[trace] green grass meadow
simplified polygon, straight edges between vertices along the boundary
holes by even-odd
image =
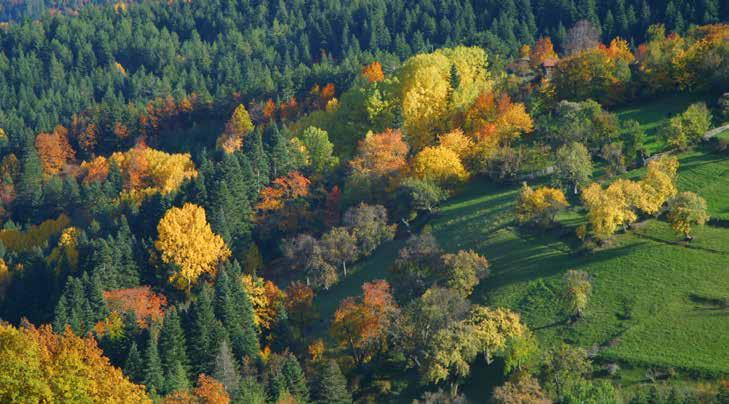
[[[695,240],[689,243],[683,241],[664,220],[652,218],[636,224],[633,229],[615,235],[609,247],[593,252],[583,252],[573,230],[586,219],[581,208],[571,209],[558,217],[559,227],[548,231],[528,230],[516,225],[513,212],[519,187],[515,185],[496,185],[485,179],[473,179],[460,193],[443,204],[427,224],[447,252],[473,248],[491,261],[490,275],[479,284],[472,297],[473,302],[517,310],[538,337],[541,346],[546,347],[563,341],[598,351],[597,364],[616,362],[624,369],[618,376],[625,386],[640,382],[647,368],[675,369],[680,377],[689,380],[729,374],[729,310],[707,301],[706,297],[729,300],[729,197],[729,153],[715,153],[707,147],[680,154],[679,191],[695,191],[706,199],[713,222],[695,231]],[[316,298],[324,322],[328,322],[342,297],[359,294],[362,282],[385,277],[402,241],[393,241],[380,248],[373,256],[358,265],[354,274]],[[586,270],[593,278],[593,292],[585,318],[570,326],[560,308],[559,295],[563,274],[570,269]],[[694,96],[683,96],[675,100],[658,100],[638,108],[619,111],[620,119],[637,119],[649,133],[652,153],[663,148],[655,139],[655,132],[670,113],[680,112],[698,99]],[[472,399],[482,400],[488,397],[484,386],[495,383],[500,376],[492,370],[475,364],[471,378],[464,389]],[[642,175],[642,169],[627,174],[633,178]]]

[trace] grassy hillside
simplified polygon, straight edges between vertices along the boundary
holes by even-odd
[[[445,250],[474,249],[491,260],[491,275],[476,288],[472,300],[489,305],[512,308],[520,312],[544,346],[564,341],[599,350],[598,363],[617,362],[625,369],[619,374],[625,384],[642,380],[646,368],[674,368],[683,376],[729,374],[729,337],[729,312],[717,305],[716,299],[729,299],[729,228],[721,227],[729,215],[729,156],[701,149],[680,154],[679,190],[697,192],[707,200],[712,218],[719,220],[696,231],[694,241],[687,245],[662,220],[650,219],[636,225],[633,230],[615,236],[611,247],[594,253],[581,253],[574,229],[586,219],[580,208],[567,211],[558,218],[560,228],[546,232],[529,231],[516,226],[513,210],[519,186],[496,185],[485,179],[475,179],[457,196],[446,202],[428,224]],[[328,320],[342,297],[360,293],[359,288],[363,282],[384,277],[402,242],[396,241],[384,246],[372,257],[359,265],[355,274],[317,298],[323,322]],[[574,325],[568,325],[557,301],[563,274],[570,269],[584,270],[594,277],[593,293],[585,319]],[[671,104],[674,112],[683,111],[696,97],[685,97],[672,104],[663,100],[648,104],[642,109],[620,112],[621,119],[637,119],[649,131],[653,152],[662,147],[655,141],[655,129],[669,116],[662,112]],[[493,370],[476,367],[470,383],[465,388],[473,398],[485,397],[484,381],[494,379]],[[628,176],[639,177],[643,170],[636,170]]]

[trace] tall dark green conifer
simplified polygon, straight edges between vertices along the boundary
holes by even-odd
[[[239,358],[246,356],[254,359],[258,356],[260,349],[253,320],[253,311],[251,303],[241,283],[236,281],[240,273],[236,263],[229,266],[237,269],[225,269],[221,270],[216,283],[216,312],[228,333],[235,356]]]
[[[155,393],[162,393],[164,390],[165,378],[159,353],[158,342],[159,337],[158,336],[159,333],[155,326],[150,326],[147,347],[145,353],[144,382],[150,392]]]
[[[315,400],[319,402],[331,404],[347,404],[352,403],[352,398],[350,393],[347,388],[347,383],[336,361],[330,360],[320,364],[318,376],[313,393]]]
[[[188,367],[188,360],[186,350],[185,336],[181,326],[179,315],[174,307],[167,311],[165,315],[159,337],[159,349],[161,361],[165,382],[163,391],[167,393],[185,388],[189,385],[186,374]],[[185,378],[182,377],[181,370],[185,373]]]
[[[137,347],[136,342],[133,342],[130,348],[125,361],[123,370],[125,375],[126,375],[132,380],[137,383],[143,382],[144,366],[144,362],[142,357]]]
[[[211,287],[204,283],[202,288],[196,299],[192,304],[190,310],[190,316],[191,324],[190,328],[189,349],[190,357],[194,374],[198,374],[202,373],[211,374],[214,366],[215,358],[221,342],[225,336],[225,332],[220,321],[216,319],[213,306],[214,293]]]

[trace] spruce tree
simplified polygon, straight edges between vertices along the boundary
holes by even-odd
[[[214,365],[212,374],[214,378],[222,383],[229,394],[234,395],[238,391],[240,384],[240,377],[237,363],[233,356],[233,353],[227,340],[223,339],[220,344],[218,351],[214,359]]]
[[[230,338],[232,347],[236,357],[242,357],[247,356],[251,358],[257,357],[260,350],[253,320],[253,311],[251,303],[241,283],[237,281],[240,271],[221,269],[216,284],[216,313],[221,320]]]
[[[143,381],[144,366],[144,362],[142,357],[137,347],[136,342],[132,342],[132,344],[128,352],[126,360],[124,364],[123,372],[132,380],[138,383]]]
[[[165,387],[163,391],[167,393],[181,389],[188,385],[186,375],[188,364],[188,360],[186,352],[185,337],[181,326],[179,314],[173,306],[165,315],[159,337],[159,349],[163,372],[165,379]],[[185,378],[181,377],[180,368],[185,372]]]
[[[285,357],[282,369],[282,373],[286,381],[287,390],[295,397],[297,402],[309,402],[309,393],[305,376],[297,358],[292,354],[285,355]]]
[[[258,127],[255,132],[247,137],[246,148],[245,153],[250,163],[253,174],[253,184],[256,191],[258,191],[268,183],[270,174],[269,169],[269,160],[263,146],[261,130]]]
[[[32,215],[40,205],[42,201],[42,167],[40,159],[33,145],[30,143],[24,147],[21,165],[21,174],[16,188],[17,196],[14,206],[18,207],[18,213],[24,217]]]
[[[155,327],[150,327],[148,342],[145,354],[144,383],[152,394],[162,393],[164,388],[165,378],[159,353],[158,344],[158,332]]]
[[[332,404],[347,404],[352,403],[352,398],[347,388],[347,383],[336,361],[330,360],[320,365],[319,375],[314,390],[314,397],[317,402]]]
[[[209,285],[203,284],[202,288],[196,299],[192,304],[190,310],[191,323],[190,330],[189,349],[190,357],[193,363],[194,374],[198,374],[202,373],[211,374],[214,365],[216,353],[224,336],[224,331],[219,320],[216,319],[213,306],[213,291]]]

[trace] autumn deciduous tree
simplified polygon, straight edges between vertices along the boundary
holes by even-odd
[[[566,186],[570,186],[573,190],[574,194],[577,194],[579,187],[586,185],[592,175],[592,162],[589,151],[583,144],[575,142],[568,145],[564,145],[557,150],[557,154],[556,175],[559,181]]]
[[[569,205],[562,191],[558,189],[549,187],[540,187],[535,190],[524,183],[517,201],[516,212],[517,220],[521,223],[533,222],[542,227],[546,227],[553,223],[556,214],[568,207]]]
[[[393,316],[398,310],[390,291],[389,284],[383,280],[378,280],[370,283],[366,283],[362,286],[363,294],[360,300],[352,297],[343,300],[335,313],[330,332],[339,344],[348,348],[356,364],[360,365],[370,360],[382,347],[386,341],[386,332],[393,320]]]
[[[531,51],[530,56],[530,64],[533,69],[537,68],[543,63],[550,60],[554,61],[558,61],[558,57],[554,49],[554,47],[550,37],[544,37],[537,40],[537,41]]]
[[[253,319],[255,325],[265,330],[269,330],[277,318],[279,305],[283,304],[285,295],[272,281],[267,281],[262,278],[244,274],[241,279],[246,292],[251,301],[254,310]]]
[[[387,131],[375,134],[369,133],[359,142],[356,156],[350,163],[354,175],[373,176],[381,177],[393,175],[405,168],[409,147],[403,139],[401,131],[388,129]]]
[[[344,276],[347,277],[347,263],[355,261],[359,256],[359,252],[356,238],[345,228],[341,227],[336,227],[331,229],[321,237],[321,246],[325,259],[329,261],[332,265],[341,266]]]
[[[463,182],[467,179],[469,175],[462,163],[457,153],[442,146],[436,147],[426,147],[415,156],[411,163],[411,171],[413,175],[423,180],[432,181],[441,186],[446,187],[450,187]]]
[[[676,181],[677,173],[679,165],[678,160],[675,156],[667,156],[665,155],[648,162],[646,175],[640,182],[643,192],[640,209],[648,214],[657,214],[668,200],[677,194]]]
[[[235,109],[230,119],[227,123],[223,132],[217,140],[217,145],[228,154],[241,149],[246,135],[248,135],[253,129],[253,124],[248,112],[243,104],[239,104]]]
[[[122,314],[130,311],[134,312],[138,325],[143,328],[147,327],[152,323],[158,322],[164,316],[164,312],[167,306],[167,299],[164,295],[156,293],[148,286],[142,286],[133,288],[113,290],[104,292],[104,297],[110,310]]]
[[[78,337],[69,330],[62,334],[55,334],[48,325],[37,328],[29,324],[19,329],[7,324],[0,324],[0,401],[7,402],[31,401],[36,402],[127,402],[152,403],[143,387],[133,383],[124,376],[121,370],[111,365],[92,337]]]
[[[288,201],[307,196],[309,193],[310,180],[298,172],[294,171],[284,177],[280,177],[273,180],[271,185],[265,188],[260,191],[260,203],[256,206],[258,210],[266,211],[273,211],[281,209],[285,204]]]
[[[429,382],[436,383],[447,380],[451,382],[451,389],[455,393],[457,385],[457,380],[466,377],[470,374],[470,365],[479,354],[483,354],[489,364],[495,355],[505,355],[508,346],[514,338],[522,337],[528,331],[526,327],[521,321],[519,315],[506,309],[492,309],[481,306],[473,306],[467,317],[438,332],[432,342],[426,362],[422,372],[424,379]]]
[[[692,105],[684,112],[670,119],[663,131],[662,136],[670,146],[680,150],[684,150],[690,145],[700,140],[701,138],[710,127],[712,118],[711,113],[705,103],[698,103]]]
[[[199,276],[205,273],[214,273],[219,263],[227,259],[232,254],[221,237],[213,233],[207,221],[204,209],[191,203],[187,203],[180,208],[173,207],[167,211],[157,226],[158,238],[155,242],[155,246],[160,253],[162,262],[173,265],[173,270],[168,280],[178,289],[189,289]]]
[[[59,125],[54,128],[53,133],[42,133],[38,134],[35,140],[35,146],[37,150],[43,166],[43,171],[47,176],[51,176],[57,174],[69,163],[74,160],[76,155],[74,150],[70,144],[68,138],[68,130],[64,127]]]
[[[543,391],[537,380],[533,377],[529,375],[521,375],[514,380],[507,381],[504,385],[495,388],[492,399],[496,404],[516,404],[520,403],[541,404],[551,404],[552,402]]]
[[[674,230],[685,237],[688,240],[692,240],[691,232],[693,225],[703,225],[708,221],[709,216],[705,199],[692,192],[682,192],[669,201],[667,218]]]
[[[284,304],[291,320],[295,324],[301,327],[305,325],[315,318],[315,312],[313,308],[314,290],[302,282],[297,281],[292,283],[286,288]]]
[[[461,294],[465,297],[470,296],[473,290],[480,280],[486,276],[490,263],[486,258],[471,250],[461,250],[454,254],[446,254],[442,256],[442,259],[445,270],[445,286]]]
[[[382,243],[393,238],[395,234],[396,225],[388,225],[387,210],[381,205],[370,205],[362,203],[348,209],[345,213],[343,219],[343,224],[351,233],[356,238],[360,255],[366,256],[370,254]]]
[[[362,69],[362,76],[366,78],[369,83],[378,82],[384,80],[384,75],[381,63],[377,61],[374,61]]]
[[[201,404],[228,404],[230,401],[230,397],[226,391],[222,383],[211,377],[204,374],[199,374],[197,381],[196,386],[193,392],[194,397],[198,399]]]
[[[592,279],[586,272],[575,270],[568,270],[564,277],[564,287],[562,293],[562,298],[569,315],[579,320],[583,315],[588,303],[589,298],[592,292]]]

